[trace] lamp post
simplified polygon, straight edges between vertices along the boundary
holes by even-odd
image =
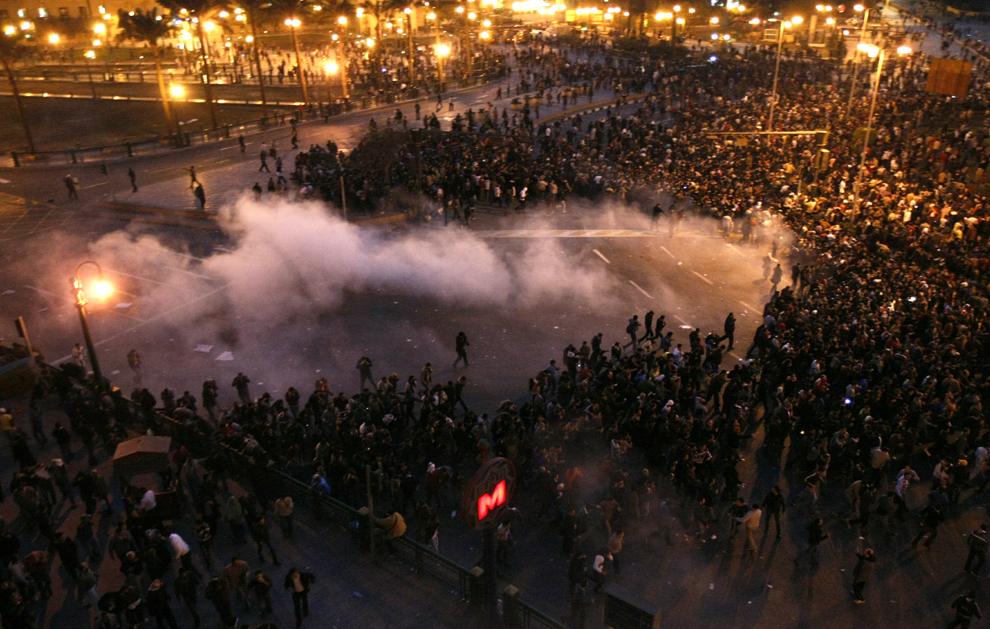
[[[854,190],[854,198],[852,219],[858,217],[861,198],[860,194],[863,172],[871,134],[873,117],[886,54],[884,49],[861,42],[857,48],[861,51],[866,53],[870,59],[878,58],[878,64],[876,78],[874,83],[867,123]],[[907,46],[902,46],[896,49],[899,55],[903,56],[911,53],[912,49]]]
[[[443,62],[443,57],[449,53],[449,47],[441,44],[440,23],[439,14],[432,12],[427,15],[427,20],[434,20],[436,25],[436,37],[435,52],[437,57],[438,69],[438,93],[442,93],[444,89]]]
[[[94,84],[91,69],[89,63],[90,59],[95,59],[95,50],[88,50],[83,54],[85,66],[87,72],[89,85],[90,85],[92,97],[95,101],[97,99],[97,95]]]
[[[409,84],[411,88],[414,87],[415,81],[415,56],[414,47],[413,24],[412,7],[405,7],[403,10],[406,20],[406,24],[408,33],[409,65]]]
[[[671,24],[671,42],[676,45],[676,31],[678,20],[677,15],[682,9],[680,5],[673,5],[673,14]]]
[[[857,52],[854,52],[854,73],[852,79],[847,107],[844,118],[848,116],[851,110],[853,100],[855,91],[859,65],[858,60],[858,52],[864,50],[865,42],[865,38],[870,11],[870,9],[864,9],[863,5],[858,4],[854,6],[854,10],[858,12],[864,12],[863,25],[861,31],[860,41],[857,47]]]
[[[345,101],[349,99],[347,80],[347,61],[343,43],[337,34],[333,34],[331,39],[336,42],[338,46],[337,54],[338,58],[334,69],[331,69],[331,64],[327,64],[327,69],[331,74],[335,71],[340,72],[340,79],[343,97]],[[343,24],[346,24],[346,18],[342,17],[340,19],[344,20]]]
[[[803,22],[803,18],[796,16],[788,21],[780,21],[778,36],[778,44],[774,77],[771,99],[770,108],[767,125],[767,130],[772,132],[773,119],[775,110],[776,98],[783,39],[785,29],[790,27],[795,24],[799,24]]]
[[[112,294],[112,286],[103,279],[102,270],[98,263],[91,261],[85,261],[78,265],[74,275],[70,280],[75,296],[75,302],[78,312],[86,346],[90,359],[98,389],[104,390],[105,388],[96,352],[88,324],[86,308],[88,301],[85,295],[82,282],[79,276],[80,269],[87,264],[97,267],[98,277],[94,290],[98,297],[104,298]]]

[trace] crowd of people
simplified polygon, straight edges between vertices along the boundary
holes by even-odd
[[[692,212],[719,218],[723,233],[787,258],[787,273],[764,273],[774,290],[742,359],[727,365],[736,340],[732,312],[720,330],[696,330],[676,339],[662,311],[629,318],[623,340],[598,335],[571,346],[529,380],[528,395],[483,414],[464,398],[467,376],[435,383],[430,362],[415,376],[384,375],[369,356],[357,363],[360,393],[333,392],[322,378],[309,394],[291,387],[281,399],[252,395],[249,377],[241,374],[231,384],[238,402],[224,406],[217,382],[205,382],[200,397],[136,388],[130,397],[146,418],[158,407],[192,434],[207,432],[261,469],[274,466],[356,507],[364,502],[363,470],[370,465],[377,505],[388,505],[381,525],[394,536],[406,532],[439,549],[439,513],[451,511],[467,476],[492,455],[512,459],[523,478],[520,506],[551,525],[567,558],[572,618],[580,624],[593,592],[622,571],[627,532],[637,520],[653,520],[669,541],[676,526],[692,525],[699,544],[717,544],[743,530],[746,552],[756,551],[758,531],[806,530],[795,564],[819,562],[819,544],[856,526],[863,541],[849,560],[853,601],[865,602],[876,566],[897,561],[897,552],[938,543],[938,528],[946,519],[966,517],[966,506],[990,481],[984,398],[990,392],[986,359],[990,310],[986,284],[990,223],[985,188],[990,149],[985,78],[977,76],[968,98],[954,101],[924,92],[925,66],[917,56],[886,67],[863,170],[859,166],[870,106],[865,83],[853,87],[843,65],[807,57],[782,61],[772,131],[809,130],[785,137],[730,135],[765,129],[773,77],[772,52],[755,49],[697,64],[678,48],[646,60],[607,60],[583,70],[531,69],[547,96],[569,87],[649,93],[644,103],[613,106],[603,117],[539,124],[524,110],[515,127],[499,129],[490,119],[460,132],[432,134],[415,149],[424,190],[442,203],[531,203],[574,195],[661,199],[666,222]],[[205,574],[190,561],[190,544],[154,520],[154,492],[128,486],[112,501],[99,474],[81,473],[72,482],[56,462],[38,465],[22,429],[0,411],[0,425],[21,468],[11,487],[23,521],[46,537],[84,598],[91,598],[105,627],[132,626],[148,615],[174,627],[167,586],[193,610],[197,591],[209,597],[226,626],[232,624],[231,599],[248,606],[247,591],[265,609],[273,578],[251,574],[237,557],[211,579],[210,542],[221,529],[274,555],[265,517],[270,512],[291,532],[292,505],[260,486],[241,496],[227,491],[223,456],[177,450],[167,479],[194,509]],[[124,514],[107,550],[120,559],[128,584],[113,594],[96,589],[86,561],[101,550],[83,519],[73,538],[53,527],[50,507],[77,495],[89,515],[103,502]],[[0,535],[6,577],[0,609],[5,627],[30,627],[27,601],[50,593],[46,556],[20,553],[20,539],[8,526]],[[90,453],[119,441],[136,412],[122,399],[63,388],[61,404]],[[352,191],[371,190],[331,147],[310,150],[296,165],[301,181],[331,195],[342,171]],[[987,552],[986,528],[978,527],[968,538],[970,557],[958,559],[965,580],[952,586],[954,627],[981,615],[967,572],[980,572]],[[760,493],[746,492],[739,464],[752,439],[758,441],[757,474],[771,481]],[[413,185],[418,173],[411,144],[388,165],[390,185]],[[289,571],[284,579],[301,624],[313,576]],[[498,533],[500,565],[507,567],[519,514],[510,510]],[[793,241],[762,237],[774,223],[790,226]],[[830,152],[824,164],[814,165],[822,139]],[[456,353],[467,365],[468,330]],[[595,472],[568,462],[594,459]],[[61,445],[71,433],[64,427],[53,436]]]

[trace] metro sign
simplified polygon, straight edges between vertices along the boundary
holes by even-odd
[[[505,504],[506,496],[505,480],[498,482],[492,494],[484,494],[478,500],[478,511],[477,516],[479,521],[484,519],[492,508]]]
[[[512,496],[516,480],[516,471],[511,461],[500,457],[489,460],[477,471],[465,489],[462,505],[462,513],[468,526],[475,529],[485,529],[496,525]]]

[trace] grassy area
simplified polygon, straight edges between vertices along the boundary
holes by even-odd
[[[81,99],[59,99],[25,98],[23,102],[37,151],[53,151],[111,145],[145,140],[167,134],[167,128],[160,103]],[[26,143],[12,97],[0,97],[0,139],[0,151],[25,150]],[[217,113],[220,124],[230,124],[261,118],[260,107],[237,105],[217,105]],[[186,127],[190,131],[210,126],[209,110],[206,104],[180,103],[176,116],[184,122],[197,119]]]

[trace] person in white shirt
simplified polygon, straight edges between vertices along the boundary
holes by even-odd
[[[604,584],[606,575],[604,567],[607,551],[602,550],[595,556],[592,567],[593,568],[592,575],[595,585],[594,592],[600,592]]]
[[[762,511],[756,503],[753,503],[747,513],[743,516],[737,519],[739,523],[745,527],[746,531],[746,552],[751,552],[756,553],[758,548],[754,538],[755,533],[759,530],[762,515]]]

